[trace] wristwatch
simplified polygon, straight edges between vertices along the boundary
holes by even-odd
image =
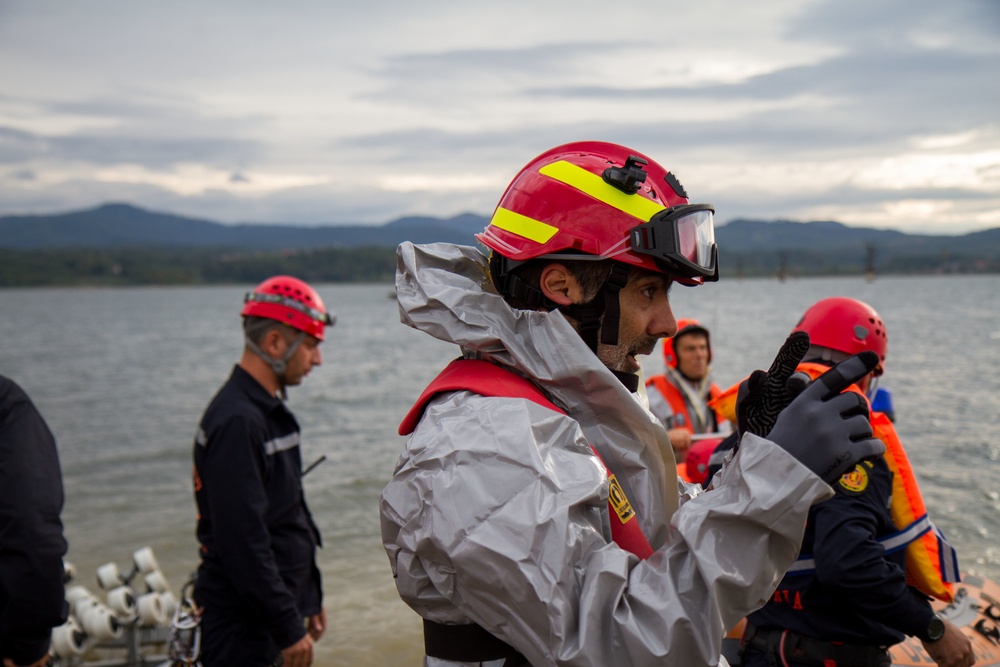
[[[926,633],[929,642],[935,642],[943,638],[945,631],[945,627],[944,622],[940,616],[935,613],[927,628]]]

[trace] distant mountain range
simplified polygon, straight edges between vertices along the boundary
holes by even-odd
[[[110,204],[87,210],[56,215],[0,216],[0,248],[29,251],[48,249],[159,249],[210,248],[256,251],[297,250],[326,248],[393,247],[406,240],[421,243],[437,241],[474,244],[473,234],[483,229],[488,218],[470,213],[446,219],[427,217],[404,217],[382,225],[304,226],[276,224],[227,224],[149,211],[126,204]],[[871,265],[903,272],[1000,270],[1000,228],[956,236],[913,235],[895,231],[851,227],[835,222],[754,221],[740,219],[716,228],[723,272],[741,271],[823,269],[825,273],[855,272]]]
[[[313,227],[278,224],[248,224],[228,225],[206,220],[149,211],[126,204],[109,204],[93,209],[54,215],[0,216],[0,248],[22,249],[81,248],[177,248],[210,247],[265,250],[331,247],[396,246],[405,239],[420,243],[463,239],[468,244],[473,233],[481,230],[485,224],[484,217],[467,214],[448,219],[424,217],[407,217],[379,226],[354,225]]]

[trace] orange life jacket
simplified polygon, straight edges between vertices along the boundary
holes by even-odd
[[[654,386],[664,398],[670,406],[674,415],[684,415],[684,423],[675,426],[675,428],[685,428],[693,434],[692,421],[683,392],[670,382],[665,375],[656,375],[649,378],[646,382],[647,387]],[[716,398],[723,392],[714,382],[709,389],[709,401]],[[716,429],[721,422],[726,421],[726,417],[712,408],[716,423]]]
[[[878,539],[887,553],[906,548],[906,567],[908,584],[928,595],[945,602],[952,602],[954,595],[954,583],[960,581],[956,552],[930,520],[912,468],[892,423],[884,413],[872,412],[870,419],[874,435],[886,445],[884,458],[893,476],[890,514],[898,532]],[[814,379],[829,369],[824,364],[802,363],[797,369],[807,373]],[[852,385],[851,390],[861,393],[857,386]]]
[[[465,390],[485,396],[523,398],[563,414],[567,413],[548,399],[539,387],[527,379],[505,368],[485,361],[461,359],[456,359],[449,364],[426,388],[401,423],[399,429],[399,435],[409,435],[416,427],[428,402],[438,393]],[[612,537],[617,545],[643,559],[648,558],[654,552],[640,526],[635,511],[614,475],[593,448],[594,453],[606,468],[609,482],[609,515]]]

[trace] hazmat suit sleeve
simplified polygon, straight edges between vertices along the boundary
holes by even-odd
[[[522,399],[485,397],[462,391],[439,395],[428,406],[381,498],[382,535],[401,597],[423,617],[442,623],[476,623],[521,651],[533,665],[716,665],[724,633],[746,614],[764,603],[796,555],[810,505],[833,494],[830,488],[777,445],[748,434],[737,456],[716,478],[716,489],[686,501],[672,516],[665,543],[653,545],[657,552],[644,562],[609,540],[607,475],[574,419]]]

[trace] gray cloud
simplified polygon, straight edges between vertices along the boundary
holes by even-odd
[[[0,28],[0,57],[5,61],[5,92],[0,97],[0,214],[97,204],[106,198],[227,221],[377,222],[412,213],[439,215],[491,211],[508,179],[531,157],[559,143],[596,138],[631,145],[675,170],[690,190],[718,203],[721,217],[798,217],[819,210],[867,221],[882,219],[888,206],[907,199],[939,202],[972,225],[990,224],[985,211],[1000,209],[1000,199],[988,186],[1000,179],[1000,122],[1000,88],[990,83],[1000,69],[1000,9],[992,0],[779,3],[751,11],[739,3],[711,0],[697,7],[651,7],[640,20],[609,14],[596,2],[513,3],[498,7],[448,2],[432,11],[389,0],[362,8],[306,2],[296,12],[265,5],[221,1],[208,6],[180,0],[169,8],[109,0],[85,11],[73,6],[6,5]],[[951,152],[962,165],[933,164],[929,171],[966,170],[967,188],[957,179],[869,183],[863,188],[857,180],[889,160],[941,159]],[[885,224],[933,225],[935,221],[885,219]],[[928,138],[960,137],[927,149]],[[801,179],[783,188],[784,173]],[[106,182],[125,170],[129,180]],[[514,18],[530,8],[531,22]]]

